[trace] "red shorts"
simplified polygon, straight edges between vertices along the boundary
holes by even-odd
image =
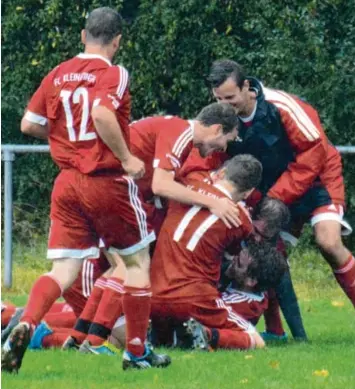
[[[250,334],[257,332],[253,325],[234,312],[231,307],[227,304],[219,297],[207,297],[203,300],[199,301],[183,302],[178,302],[178,300],[159,300],[152,298],[151,315],[153,325],[157,331],[157,337],[162,338],[166,334],[159,334],[159,331],[165,331],[166,325],[173,322],[175,324],[186,320],[190,318],[194,318],[206,327],[220,329],[228,329],[240,331],[249,334],[250,342],[247,348],[251,347],[253,340]]]
[[[107,248],[117,250],[120,255],[130,255],[148,246],[155,238],[154,232],[147,221],[147,215],[135,182],[129,176],[110,175],[92,176],[83,174],[73,169],[67,169],[61,171],[55,181],[51,201],[51,225],[50,229],[47,255],[48,259],[73,258],[83,259],[88,258],[97,258],[99,254],[99,236],[104,241]]]
[[[78,317],[82,311],[91,292],[94,286],[95,281],[109,268],[108,262],[103,262],[102,260],[94,259],[87,259],[83,261],[82,268],[72,286],[65,291],[62,297],[65,299],[66,303],[71,306],[76,316]]]

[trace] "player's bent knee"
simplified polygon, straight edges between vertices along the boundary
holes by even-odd
[[[62,259],[54,260],[53,262],[52,269],[50,273],[57,281],[60,285],[63,291],[70,287],[77,277],[82,266],[83,261],[80,259],[64,258]]]

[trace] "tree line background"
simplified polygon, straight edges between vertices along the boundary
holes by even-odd
[[[80,40],[80,30],[84,27],[87,12],[99,6],[111,6],[119,10],[126,22],[122,43],[116,62],[124,65],[130,71],[133,102],[133,118],[164,112],[191,118],[205,105],[213,100],[206,80],[211,62],[221,58],[231,58],[243,64],[248,74],[258,77],[265,85],[294,93],[306,99],[318,109],[326,132],[332,142],[338,145],[355,145],[355,0],[248,0],[150,0],[84,1],[76,2],[65,0],[7,0],[2,2],[2,143],[37,144],[36,140],[22,135],[18,127],[27,102],[45,74],[60,62],[70,58],[83,50]],[[47,155],[17,155],[14,165],[14,214],[15,238],[25,242],[45,232],[48,225],[50,192],[57,169]],[[355,209],[354,157],[344,157],[344,170],[347,186],[347,201],[350,215]]]

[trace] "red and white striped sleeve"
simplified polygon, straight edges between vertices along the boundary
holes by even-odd
[[[98,88],[95,94],[95,97],[93,105],[96,106],[100,105],[104,106],[110,110],[114,112],[118,111],[121,105],[122,100],[128,91],[129,85],[129,78],[128,71],[122,66],[112,66],[107,69],[104,74],[100,79]]]
[[[279,199],[287,204],[291,204],[303,195],[309,188],[321,171],[324,165],[327,152],[328,142],[327,138],[321,125],[319,117],[315,109],[296,97],[281,91],[264,88],[266,101],[267,100],[276,106],[280,114],[282,124],[286,132],[291,145],[295,153],[295,161],[290,163],[287,169],[279,178],[269,191],[268,196]]]
[[[160,167],[159,168],[175,172],[179,170],[187,158],[193,147],[193,123],[178,119],[178,123],[173,125],[166,131],[160,131],[159,135],[157,136],[155,148],[155,154],[153,164],[154,168]]]

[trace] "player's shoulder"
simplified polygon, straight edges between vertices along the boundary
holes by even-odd
[[[297,110],[297,106],[312,106],[300,97],[294,94],[280,90],[271,88],[263,87],[264,97],[265,95],[265,100],[275,105],[279,109],[288,111],[289,110]]]
[[[223,300],[231,304],[246,302],[249,303],[255,302],[260,303],[264,301],[267,295],[263,292],[259,293],[261,294],[255,293],[247,292],[235,289],[232,287],[228,287],[222,295],[223,296]]]
[[[252,219],[250,214],[248,210],[244,201],[240,201],[237,203],[237,207],[239,211],[239,217],[241,221],[243,229],[249,234],[253,230]]]

